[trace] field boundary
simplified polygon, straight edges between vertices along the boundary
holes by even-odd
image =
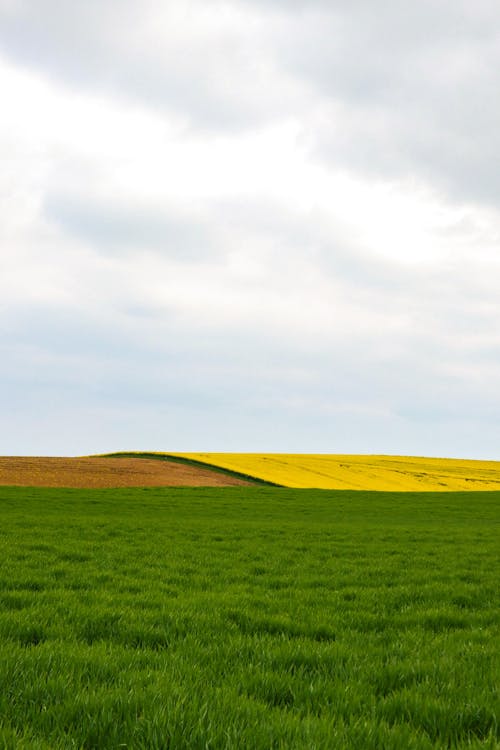
[[[280,484],[238,471],[224,468],[214,464],[183,457],[174,454],[149,452],[114,452],[116,453],[98,454],[92,457],[113,458],[138,458],[170,461],[193,466],[199,468],[207,468],[220,473],[239,479],[245,480],[261,486],[266,486],[278,488],[283,488],[286,486]]]

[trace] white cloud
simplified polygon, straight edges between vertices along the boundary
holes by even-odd
[[[478,21],[469,36],[461,23],[457,45],[440,22],[430,41],[393,11],[403,38],[391,38],[391,53],[385,53],[368,5],[283,4],[219,3],[217,15],[196,3],[93,3],[64,6],[61,14],[49,2],[0,5],[8,29],[0,71],[4,113],[0,122],[0,200],[4,209],[0,232],[0,357],[7,427],[3,452],[43,452],[51,413],[63,439],[51,438],[50,452],[103,450],[124,434],[128,447],[171,448],[345,450],[494,455],[495,426],[488,415],[499,412],[498,390],[500,303],[498,299],[500,214],[490,200],[493,173],[486,169],[483,189],[459,188],[461,167],[451,163],[452,156],[465,152],[464,183],[477,154],[476,125],[464,126],[434,98],[463,83],[465,107],[475,83],[489,75],[470,53],[477,47],[491,54],[489,30]],[[350,39],[374,38],[377,52],[372,72],[369,46],[353,61],[345,51]],[[328,47],[326,42],[333,23],[355,35]],[[406,109],[400,95],[406,84],[417,100]],[[426,3],[424,16],[444,20],[434,3]],[[83,419],[82,436],[68,437],[77,418]],[[99,425],[93,442],[92,420],[82,417],[82,403]],[[433,75],[431,62],[442,55],[448,63]],[[439,145],[447,122],[453,125],[441,151]],[[128,423],[118,415],[118,406],[134,415]],[[392,71],[393,56],[410,66]],[[416,108],[428,122],[410,122]],[[36,24],[41,12],[48,22],[42,31]],[[487,163],[488,143],[476,163]]]

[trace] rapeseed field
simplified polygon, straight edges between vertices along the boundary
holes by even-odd
[[[396,491],[447,491],[500,490],[500,462],[472,460],[433,458],[366,455],[341,455],[222,453],[183,453],[173,455],[181,458],[198,461],[291,488],[303,488]]]

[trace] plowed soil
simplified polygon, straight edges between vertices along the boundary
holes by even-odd
[[[179,486],[243,486],[251,483],[216,471],[166,460],[131,458],[96,458],[92,457],[74,458],[50,457],[0,457],[0,485],[43,487],[96,488]]]

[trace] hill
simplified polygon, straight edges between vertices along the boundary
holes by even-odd
[[[158,460],[136,457],[86,457],[74,458],[52,457],[0,457],[0,485],[41,487],[94,488],[189,486],[221,487],[226,486],[248,485],[250,482],[207,467],[174,460]]]
[[[373,455],[298,454],[208,453],[181,453],[173,456],[221,468],[291,488],[402,491],[447,491],[500,490],[500,462],[456,459]]]

